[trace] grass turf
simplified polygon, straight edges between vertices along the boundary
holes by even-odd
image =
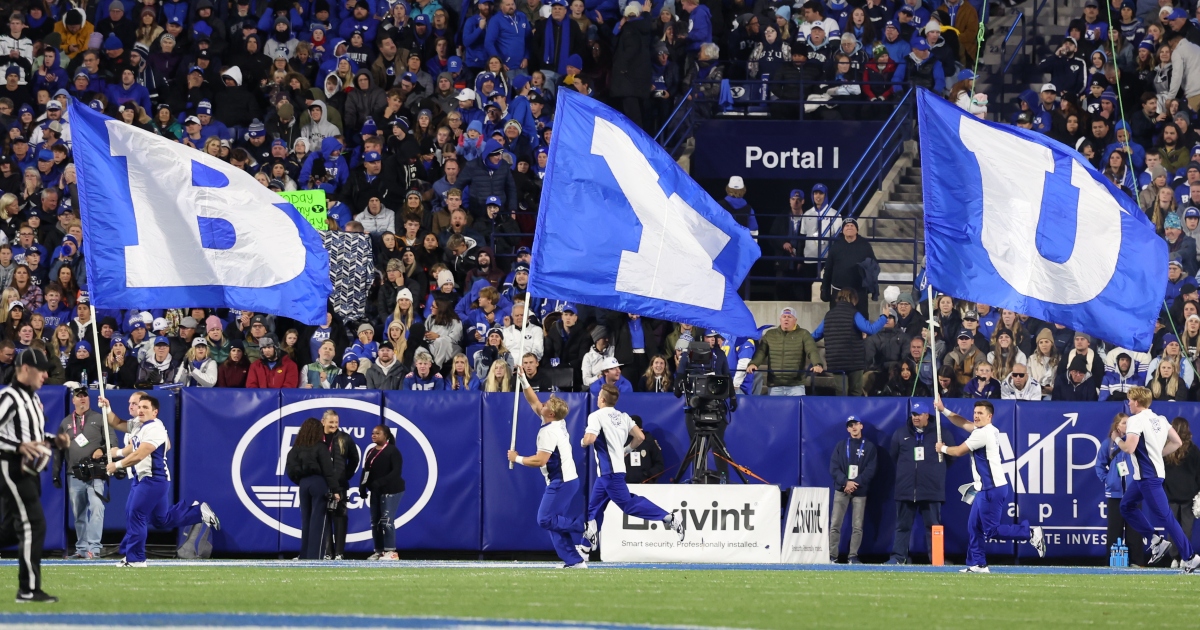
[[[769,628],[824,627],[961,627],[968,623],[984,623],[991,627],[1048,627],[1052,624],[1140,627],[1160,626],[1191,627],[1200,616],[1200,579],[1179,575],[966,575],[937,573],[643,570],[464,569],[446,568],[381,570],[344,568],[174,567],[123,569],[103,567],[48,566],[44,570],[46,590],[62,598],[62,604],[49,607],[18,606],[7,597],[0,599],[0,612],[219,612],[463,617]],[[16,584],[16,567],[0,569],[0,583]]]

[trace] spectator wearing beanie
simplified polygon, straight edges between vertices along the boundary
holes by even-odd
[[[1073,336],[1073,348],[1066,353],[1059,367],[1059,374],[1061,378],[1073,363],[1077,356],[1084,358],[1088,378],[1093,388],[1098,391],[1102,382],[1105,371],[1104,357],[1092,347],[1092,340],[1090,336],[1080,331],[1076,331]]]
[[[727,184],[726,189],[726,195],[719,203],[738,223],[749,230],[752,236],[757,239],[759,228],[754,210],[744,198],[746,193],[746,188],[743,178],[739,176],[732,176]]]
[[[1070,361],[1065,370],[1061,372],[1055,385],[1051,400],[1060,401],[1098,401],[1097,389],[1093,383],[1086,358],[1081,355],[1077,355]]]
[[[457,188],[469,190],[471,211],[479,217],[486,208],[487,197],[495,196],[504,201],[503,211],[512,212],[517,211],[516,202],[518,196],[510,165],[503,159],[504,149],[498,141],[489,139],[483,144],[483,155],[469,162],[463,173],[458,177]]]
[[[842,224],[841,235],[833,240],[828,249],[822,281],[821,294],[823,301],[832,302],[836,292],[846,289],[857,292],[857,311],[866,318],[868,308],[866,287],[863,267],[859,264],[869,259],[877,259],[869,242],[858,234],[858,223],[853,217],[844,220]]]
[[[136,27],[126,14],[126,5],[120,0],[113,0],[109,3],[98,3],[97,10],[97,21],[93,32],[99,33],[104,36],[115,35],[122,44],[122,49],[131,50],[136,39]],[[106,6],[106,17],[100,18],[100,6]]]

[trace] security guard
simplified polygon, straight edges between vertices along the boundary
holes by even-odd
[[[51,451],[46,442],[44,432],[45,420],[41,404],[36,393],[43,384],[51,366],[45,352],[33,348],[22,351],[16,360],[12,386],[0,391],[0,516],[0,546],[17,545],[19,566],[19,589],[16,595],[16,603],[55,603],[58,599],[42,591],[40,563],[46,528],[46,524],[40,501],[40,473],[50,461]]]

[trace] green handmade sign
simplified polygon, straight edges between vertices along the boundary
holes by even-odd
[[[328,230],[327,216],[326,194],[324,190],[304,190],[280,192],[280,196],[292,204],[313,227],[319,230]]]

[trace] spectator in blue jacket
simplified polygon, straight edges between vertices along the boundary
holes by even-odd
[[[357,32],[362,34],[366,46],[373,46],[375,40],[379,22],[373,16],[370,5],[366,0],[358,0],[349,16],[340,23],[338,35],[345,40],[350,40],[353,33]]]
[[[487,55],[499,57],[510,82],[519,74],[527,74],[529,52],[528,39],[531,29],[528,19],[523,12],[517,12],[514,0],[500,0],[500,14],[488,20],[485,39],[485,51]]]
[[[903,94],[906,82],[916,87],[922,87],[930,90],[938,94],[943,94],[945,90],[945,81],[944,70],[941,63],[931,54],[928,42],[922,38],[916,38],[912,44],[912,51],[905,57],[900,58],[893,79],[895,92]]]
[[[945,487],[946,471],[954,458],[938,455],[933,449],[937,439],[934,429],[930,424],[930,404],[913,400],[907,425],[893,434],[888,453],[896,467],[895,476],[896,527],[891,557],[886,564],[906,564],[910,563],[909,552],[914,517],[919,511],[925,531],[926,549],[932,549],[932,526],[941,524],[940,516],[946,493]],[[943,432],[943,441],[954,439],[952,432]]]
[[[478,14],[465,18],[464,24],[461,35],[463,45],[465,50],[463,62],[465,67],[476,73],[485,67],[488,56],[485,47],[487,25],[494,12],[494,0],[480,0],[478,4]]]
[[[1124,435],[1128,416],[1124,413],[1118,413],[1114,418],[1109,435],[1101,445],[1097,454],[1094,469],[1098,477],[1105,487],[1107,526],[1107,540],[1110,545],[1115,544],[1117,538],[1124,538],[1129,549],[1129,566],[1145,566],[1145,558],[1141,535],[1135,532],[1126,522],[1120,512],[1119,506],[1128,484],[1132,482],[1132,470],[1131,455],[1122,451],[1117,444],[1120,435]]]
[[[422,347],[414,354],[414,369],[404,379],[401,390],[426,391],[440,391],[446,389],[446,384],[441,374],[433,371],[433,356]]]
[[[687,45],[687,50],[693,54],[698,53],[702,45],[713,41],[712,16],[710,9],[696,0],[682,0],[682,7],[689,17],[690,26],[686,34],[676,35],[677,43],[681,38]]]
[[[621,365],[615,357],[608,357],[599,365],[601,377],[593,382],[589,388],[590,391],[593,396],[598,396],[603,385],[612,385],[617,388],[620,393],[632,393],[633,389],[632,384],[621,373]]]
[[[867,496],[870,483],[877,469],[877,455],[875,445],[863,437],[863,425],[856,416],[848,416],[845,426],[850,437],[837,443],[833,450],[829,470],[832,477],[835,492],[829,536],[829,551],[832,563],[838,560],[842,526],[847,508],[852,505],[852,531],[848,555],[848,564],[862,564],[857,555],[861,545]]]
[[[148,113],[153,110],[149,93],[147,88],[137,82],[134,68],[125,67],[121,72],[120,83],[108,85],[105,90],[105,94],[109,101],[110,105],[118,105],[133,102],[139,106]]]

